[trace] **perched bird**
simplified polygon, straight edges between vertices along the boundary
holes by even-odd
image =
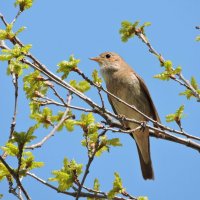
[[[90,59],[97,62],[100,66],[100,70],[106,84],[107,90],[114,95],[131,105],[133,105],[141,112],[157,121],[160,121],[158,114],[152,100],[149,92],[143,80],[118,54],[111,52],[105,52],[96,57]],[[139,129],[130,135],[135,139],[135,141],[137,146],[140,162],[142,173],[144,179],[154,179],[154,174],[150,154],[149,129],[144,124],[144,128]],[[136,111],[109,95],[108,96],[109,101],[113,109],[116,114],[120,115],[137,120],[141,122],[147,122],[147,119]],[[139,126],[138,124],[131,122],[127,122],[124,124],[126,128],[133,129]]]

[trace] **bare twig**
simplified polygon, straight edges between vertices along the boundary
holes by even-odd
[[[14,131],[16,124],[17,109],[18,99],[18,75],[13,73],[12,75],[14,88],[15,88],[15,98],[14,107],[14,111],[12,119],[11,127],[10,128],[10,132],[9,139],[12,139]]]
[[[22,12],[23,11],[19,10],[16,15],[12,22],[10,23],[13,24],[14,24]]]

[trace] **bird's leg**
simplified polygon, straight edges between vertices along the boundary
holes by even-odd
[[[126,128],[127,127],[125,122],[126,116],[122,114],[118,114],[118,116],[119,120],[122,125],[122,126]]]
[[[141,125],[141,129],[139,129],[143,132],[144,132],[147,124],[147,121],[142,121],[140,127]]]

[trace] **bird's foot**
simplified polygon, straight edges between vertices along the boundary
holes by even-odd
[[[126,118],[126,116],[122,114],[118,114],[119,119],[122,125],[125,126],[126,126],[125,123],[125,121],[124,121]]]
[[[140,130],[144,132],[145,129],[147,124],[147,121],[142,121],[141,124],[141,129]]]

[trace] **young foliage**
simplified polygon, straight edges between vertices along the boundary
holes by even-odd
[[[6,178],[10,180],[12,180],[12,176],[8,170],[3,163],[0,162],[0,181],[1,181]]]
[[[124,21],[121,23],[121,27],[119,31],[119,32],[121,36],[121,40],[124,42],[127,42],[129,39],[134,37],[136,33],[136,30],[143,34],[144,36],[145,34],[145,27],[150,26],[151,24],[150,22],[146,22],[141,26],[138,27],[139,23],[139,21],[137,21],[133,23],[132,23],[128,21]]]
[[[200,89],[196,80],[194,77],[191,77],[191,79],[190,83],[192,87],[196,90],[199,95],[200,93]],[[191,97],[195,97],[191,90],[187,89],[185,91],[180,93],[179,95],[186,96],[187,99],[190,99]]]
[[[77,164],[75,160],[71,160],[70,162],[67,158],[64,158],[63,165],[63,167],[59,170],[55,170],[51,173],[55,176],[51,178],[49,178],[49,181],[54,181],[58,182],[58,188],[60,191],[64,191],[69,190],[72,186],[78,175],[79,176],[82,172],[82,164]]]
[[[59,67],[57,71],[58,72],[64,73],[63,74],[61,77],[62,79],[66,79],[67,78],[69,73],[79,67],[77,66],[80,61],[79,59],[75,59],[73,55],[72,54],[69,58],[69,61],[63,60],[65,61],[61,61],[60,64],[59,62],[57,66]]]
[[[173,122],[174,121],[178,124],[180,124],[181,119],[185,116],[183,115],[184,109],[184,105],[181,105],[176,111],[175,113],[167,115],[166,117],[166,121],[169,122]]]
[[[90,84],[85,80],[81,81],[77,83],[77,81],[75,80],[71,80],[70,83],[70,85],[79,91],[83,93],[89,90],[90,88]]]
[[[22,12],[27,9],[31,8],[33,3],[33,0],[16,0],[14,4],[15,8],[17,6],[19,6],[21,12]]]
[[[93,189],[94,190],[98,192],[100,189],[100,184],[98,179],[97,178],[94,180]],[[103,199],[97,198],[87,198],[87,200],[101,200]]]
[[[198,42],[200,41],[200,35],[196,36],[195,40]]]
[[[9,156],[16,157],[16,158],[21,160],[19,168],[19,174],[20,177],[25,176],[26,176],[26,172],[36,168],[39,168],[43,166],[44,164],[43,162],[39,162],[35,161],[34,155],[29,151],[24,151],[23,149],[26,143],[30,142],[34,137],[33,135],[29,133],[32,131],[28,131],[27,133],[22,132],[20,133],[16,133],[15,131],[14,139],[7,143],[6,144],[3,148],[2,146],[1,149]],[[0,181],[6,178],[10,177],[11,180],[12,178],[12,176],[5,166],[0,161]],[[18,169],[12,169],[17,172],[18,170]],[[17,146],[13,143],[16,142],[17,144]]]
[[[28,67],[28,65],[24,64],[22,61],[22,60],[24,57],[29,51],[31,47],[31,45],[27,45],[22,47],[17,44],[15,45],[14,45],[13,49],[2,49],[2,54],[0,56],[0,60],[3,61],[9,61],[8,63],[7,74],[9,75],[13,73],[19,76],[23,73],[23,69],[29,68]]]
[[[120,142],[119,138],[108,139],[106,135],[100,136],[100,138],[98,134],[99,124],[97,123],[95,123],[95,119],[92,113],[86,114],[82,113],[81,118],[76,124],[82,127],[84,134],[85,139],[81,141],[82,146],[86,146],[89,151],[89,154],[91,154],[96,150],[95,156],[100,156],[103,152],[107,151],[109,152],[111,146],[122,146],[122,144]]]
[[[110,148],[111,146],[116,147],[122,146],[122,144],[120,142],[119,138],[116,138],[108,139],[106,135],[105,136],[101,136],[99,139],[99,143],[98,150],[96,153],[96,156],[100,156],[103,152],[107,151],[108,153],[110,150]]]
[[[171,61],[170,60],[166,60],[168,61],[165,61],[163,65],[164,65],[165,69],[165,71],[159,74],[154,76],[154,78],[157,78],[161,80],[166,80],[168,81],[171,77],[172,79],[176,76],[174,75],[180,74],[182,70],[181,66],[179,66],[175,69],[173,69],[173,65]]]
[[[148,200],[148,197],[144,196],[140,196],[136,198],[138,199],[136,200]]]
[[[70,110],[67,115],[66,119],[60,126],[57,130],[57,131],[61,131],[63,128],[64,127],[68,130],[66,131],[72,132],[74,129],[74,125],[76,125],[76,121],[72,119],[74,116]],[[52,121],[56,121],[58,122],[62,119],[64,112],[60,111],[59,111],[57,115],[53,116],[52,117]]]
[[[24,26],[19,28],[17,31],[17,32],[14,33],[12,29],[13,28],[13,24],[9,24],[7,25],[5,30],[1,29],[0,30],[0,40],[7,40],[5,39],[11,40],[15,37],[19,35],[18,34],[25,30],[26,26],[25,28]]]
[[[16,132],[16,130],[13,134],[13,136],[14,138],[10,141],[15,142],[16,142],[19,148],[19,149],[24,147],[25,144],[30,142],[37,137],[33,135],[35,128],[31,127],[27,132]]]
[[[122,179],[120,177],[118,173],[114,173],[115,178],[113,183],[113,187],[108,193],[108,197],[109,199],[113,199],[117,194],[120,194],[124,192],[125,190],[123,187],[122,183]]]
[[[33,99],[35,97],[44,97],[46,95],[49,85],[47,81],[41,76],[39,71],[36,70],[32,73],[31,73],[23,78],[24,86],[23,88],[25,92],[28,99]]]
[[[35,120],[37,121],[37,125],[40,126],[38,125],[43,124],[44,129],[45,128],[47,128],[51,125],[52,125],[53,120],[54,122],[54,117],[52,113],[52,110],[50,108],[46,107],[41,111],[37,112],[31,114],[30,117]]]
[[[102,80],[100,76],[99,78],[98,71],[95,69],[92,74],[93,82],[96,84],[100,86],[102,82]]]
[[[5,30],[0,29],[0,39],[2,40],[4,40],[9,39],[7,40],[13,39],[13,38],[15,35],[13,31],[12,30],[13,25],[11,24],[9,24],[7,25]]]

